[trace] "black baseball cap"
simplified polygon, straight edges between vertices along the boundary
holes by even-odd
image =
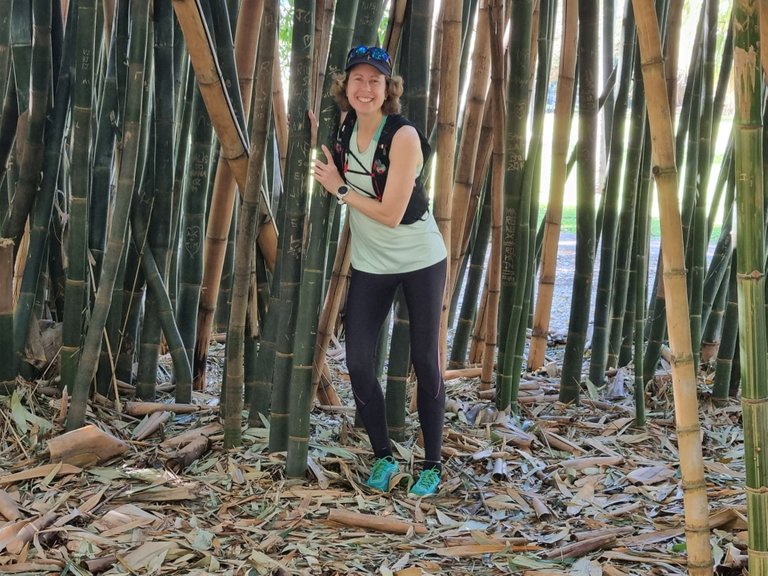
[[[382,48],[374,46],[369,46],[361,45],[352,48],[348,53],[344,71],[348,71],[353,67],[359,64],[367,64],[372,66],[389,78],[392,73],[392,63],[389,54]]]

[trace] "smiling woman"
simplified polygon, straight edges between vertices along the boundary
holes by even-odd
[[[348,52],[344,74],[338,77],[334,89],[338,105],[345,114],[335,140],[332,152],[323,145],[324,162],[318,159],[313,168],[314,178],[343,205],[347,206],[351,232],[351,274],[345,320],[347,366],[357,408],[364,423],[376,458],[366,485],[377,490],[387,491],[398,469],[389,438],[384,397],[376,375],[374,362],[379,332],[392,304],[398,288],[402,288],[410,316],[411,355],[418,382],[418,414],[424,438],[425,458],[420,478],[410,490],[412,496],[435,495],[440,482],[442,435],[444,421],[445,391],[439,357],[439,331],[443,292],[445,287],[447,255],[445,244],[434,218],[430,212],[420,175],[430,149],[425,137],[411,122],[399,114],[402,79],[392,76],[391,60],[387,52],[378,47],[358,46]]]

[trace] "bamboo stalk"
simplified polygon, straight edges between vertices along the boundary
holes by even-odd
[[[435,191],[433,210],[436,222],[446,244],[449,267],[447,271],[448,279],[452,274],[450,264],[452,260],[451,246],[452,224],[451,214],[453,198],[456,139],[456,127],[459,105],[459,72],[458,68],[461,58],[462,5],[458,2],[446,3],[442,13],[443,42],[441,47],[440,102],[437,118],[436,174]],[[443,308],[440,325],[440,353],[441,363],[445,364],[447,357],[447,344],[448,312],[450,305],[450,290],[445,290],[443,296]]]
[[[69,236],[67,255],[68,266],[66,275],[64,321],[62,337],[61,364],[62,382],[71,393],[79,360],[85,315],[83,310],[88,308],[88,268],[87,249],[89,216],[88,211],[91,176],[90,146],[91,134],[92,98],[94,75],[93,65],[96,24],[95,0],[78,2],[77,15],[77,38],[76,43],[72,122],[72,184],[68,218]]]
[[[491,251],[486,283],[487,301],[484,317],[485,325],[482,362],[483,366],[480,389],[489,389],[493,383],[493,376],[497,355],[497,332],[501,277],[500,265],[502,245],[502,231],[505,145],[504,130],[506,119],[504,84],[503,33],[505,20],[503,18],[503,3],[494,2],[490,5],[489,22],[491,33],[492,80],[494,115],[496,122],[493,133],[493,146],[491,170]]]
[[[713,566],[712,553],[709,537],[708,511],[696,391],[696,378],[692,357],[681,221],[677,201],[677,171],[675,165],[675,152],[669,104],[667,96],[658,22],[652,0],[633,0],[637,24],[644,83],[648,94],[648,116],[653,142],[654,174],[657,186],[662,237],[665,295],[668,300],[667,313],[670,341],[674,359],[672,366],[676,424],[683,484],[689,573],[694,576],[711,574]]]
[[[755,0],[745,0],[733,5],[734,46],[735,126],[735,156],[737,227],[737,275],[740,360],[746,479],[747,513],[749,521],[749,574],[768,574],[768,532],[765,521],[768,510],[768,481],[766,456],[764,447],[768,441],[768,371],[765,302],[765,245],[764,148],[761,110],[764,94],[761,66],[760,28],[756,16],[760,4]]]
[[[557,88],[551,167],[551,183],[546,213],[539,282],[528,359],[528,370],[540,369],[544,362],[556,275],[557,254],[562,214],[563,198],[567,176],[567,160],[576,65],[578,20],[578,0],[567,0],[563,5],[563,37],[561,46],[560,65]]]
[[[329,510],[328,519],[330,521],[349,526],[354,527],[398,534],[406,534],[412,531],[416,533],[426,533],[427,529],[424,526],[388,517],[357,513],[335,508]]]
[[[255,258],[255,240],[257,229],[257,220],[261,198],[260,189],[268,139],[269,112],[273,71],[275,40],[277,33],[278,8],[276,0],[264,3],[261,21],[263,28],[260,32],[255,86],[257,90],[254,104],[252,134],[253,150],[249,162],[247,185],[243,195],[242,208],[239,216],[232,297],[232,305],[230,311],[226,352],[227,356],[226,389],[224,408],[224,447],[240,446],[244,382],[244,355],[246,323],[252,263]]]
[[[13,241],[6,238],[0,238],[0,334],[4,340],[0,352],[0,386],[10,386],[16,379],[14,335],[13,268]]]
[[[132,88],[126,101],[127,105],[123,133],[123,151],[111,228],[104,264],[92,316],[89,322],[80,363],[78,367],[73,388],[72,401],[67,419],[67,430],[81,427],[84,423],[87,402],[91,381],[95,373],[115,281],[125,242],[138,162],[143,102],[144,65],[147,46],[148,8],[147,0],[135,0],[131,7],[133,27],[129,56],[130,80]]]

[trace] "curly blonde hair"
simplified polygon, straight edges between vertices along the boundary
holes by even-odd
[[[393,76],[391,77],[386,77],[386,95],[385,100],[382,106],[382,111],[385,115],[394,114],[399,114],[401,111],[401,105],[400,98],[403,93],[403,80],[401,76]],[[334,74],[333,79],[333,83],[330,91],[340,109],[344,112],[350,111],[351,106],[347,97],[346,93],[348,78],[348,73],[343,73],[339,72]]]

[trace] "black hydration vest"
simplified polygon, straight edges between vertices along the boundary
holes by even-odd
[[[419,135],[424,164],[432,151],[424,135],[415,125],[403,116],[398,114],[388,115],[379,137],[373,159],[373,164],[369,170],[377,200],[381,202],[387,179],[387,173],[389,166],[389,152],[392,140],[397,130],[403,126],[413,126]],[[334,162],[340,174],[345,181],[348,168],[347,160],[351,136],[357,118],[354,110],[350,110],[347,114],[337,133],[333,148],[333,156]],[[409,202],[400,224],[411,224],[422,219],[428,208],[428,201],[421,178],[416,177]]]

